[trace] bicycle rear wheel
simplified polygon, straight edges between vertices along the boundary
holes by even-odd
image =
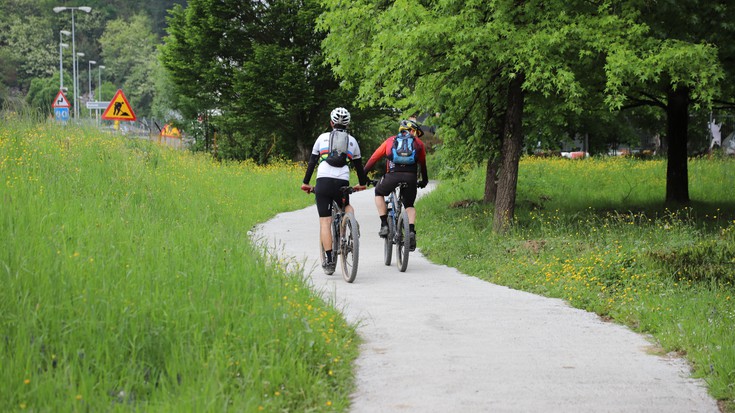
[[[388,224],[389,230],[388,234],[384,240],[384,264],[387,266],[391,265],[392,257],[393,245],[393,241],[395,234],[396,226],[392,217],[390,215],[388,218]]]
[[[410,235],[409,237],[410,228],[407,214],[404,209],[400,214],[396,230],[396,255],[397,260],[396,263],[399,271],[404,272],[406,271],[408,263],[410,247]]]
[[[345,213],[342,220],[340,228],[341,232],[341,240],[340,244],[341,264],[343,277],[346,282],[351,283],[355,280],[358,268],[359,252],[359,238],[357,221],[352,213]]]

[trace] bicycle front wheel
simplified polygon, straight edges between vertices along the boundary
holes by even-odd
[[[400,214],[396,230],[396,253],[397,259],[396,263],[400,272],[405,272],[407,268],[410,248],[410,235],[409,237],[410,228],[407,214],[404,209]]]
[[[340,227],[341,233],[341,244],[340,248],[341,262],[343,277],[346,282],[351,283],[355,280],[358,268],[359,252],[359,233],[357,221],[352,213],[346,213],[343,217]]]

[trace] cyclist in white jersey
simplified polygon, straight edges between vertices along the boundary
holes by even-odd
[[[354,209],[349,203],[349,194],[343,195],[339,188],[349,186],[350,167],[354,167],[360,183],[352,188],[356,191],[365,190],[368,179],[363,167],[359,145],[356,139],[346,131],[351,119],[349,112],[344,108],[338,107],[333,110],[330,115],[331,132],[322,133],[315,141],[301,188],[306,193],[314,192],[316,196],[316,203],[320,224],[320,238],[326,254],[326,258],[323,265],[326,272],[334,271],[335,261],[332,249],[332,239],[331,228],[332,220],[331,213],[332,201],[336,201],[345,211],[354,213]],[[318,166],[315,186],[309,185],[314,169]],[[345,201],[343,205],[343,196]]]

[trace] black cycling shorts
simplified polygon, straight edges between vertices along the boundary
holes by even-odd
[[[314,192],[316,196],[316,204],[318,213],[320,217],[331,217],[332,201],[336,201],[339,206],[343,208],[349,204],[349,194],[344,195],[345,203],[342,202],[343,196],[342,192],[340,190],[341,187],[349,186],[349,182],[350,181],[332,178],[317,178]]]
[[[387,196],[402,182],[407,182],[407,187],[402,189],[401,192],[402,201],[405,207],[413,207],[417,194],[417,174],[414,172],[389,172],[384,175],[375,187],[375,192],[376,196]]]

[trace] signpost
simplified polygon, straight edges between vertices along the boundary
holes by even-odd
[[[104,110],[108,108],[111,102],[95,101],[90,101],[86,102],[86,108],[91,110],[92,109],[100,109]]]
[[[70,116],[69,112],[70,104],[67,98],[63,92],[64,91],[60,89],[54,100],[52,106],[54,110],[54,115],[56,120],[65,123],[69,120]]]
[[[54,115],[56,120],[62,122],[67,122],[69,119],[70,115],[69,108],[67,107],[65,108],[54,108]]]
[[[135,121],[136,117],[127,99],[121,89],[119,89],[111,100],[103,113],[102,118],[106,120],[127,121]]]

